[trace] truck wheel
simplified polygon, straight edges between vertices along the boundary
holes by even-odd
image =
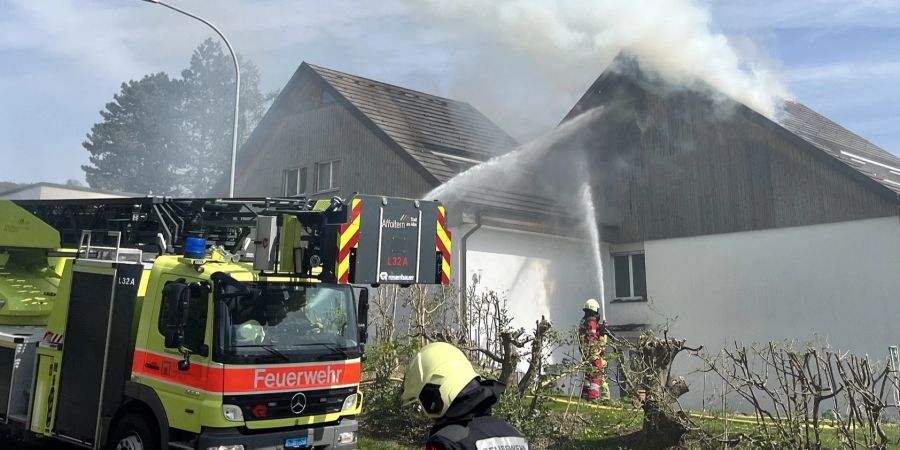
[[[162,450],[159,441],[159,436],[152,432],[152,428],[142,416],[134,414],[127,414],[117,422],[110,436],[107,447],[108,450]]]

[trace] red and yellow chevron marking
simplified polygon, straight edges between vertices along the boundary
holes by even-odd
[[[352,202],[351,218],[348,223],[341,225],[340,229],[338,246],[339,250],[337,268],[337,274],[338,282],[344,284],[349,283],[350,265],[350,254],[352,249],[358,247],[360,226],[361,199],[354,198]]]
[[[451,241],[452,235],[446,226],[446,214],[444,206],[438,206],[438,220],[436,242],[436,250],[441,254],[441,272],[440,276],[441,284],[445,285],[450,284],[451,266]]]

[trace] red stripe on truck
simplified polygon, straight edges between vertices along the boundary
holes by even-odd
[[[193,361],[188,371],[178,371],[178,358],[163,355],[138,349],[135,354],[132,370],[133,374],[212,393],[243,394],[286,391],[298,391],[333,387],[359,385],[361,373],[361,363],[359,359],[324,363],[277,364],[269,365],[209,365]]]

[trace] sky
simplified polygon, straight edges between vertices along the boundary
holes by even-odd
[[[509,46],[521,37],[514,35],[496,39],[455,23],[452,19],[439,20],[417,0],[346,1],[282,0],[169,0],[174,4],[206,18],[223,30],[238,52],[259,66],[263,91],[281,88],[303,61],[471,103],[522,142],[554,127],[609,62],[609,56],[582,59],[579,71],[560,63],[567,55],[549,53],[528,57]],[[83,180],[88,153],[81,145],[92,124],[101,120],[99,113],[124,81],[162,70],[174,76],[187,66],[192,50],[212,32],[201,24],[158,5],[135,0],[6,0],[0,5],[0,111],[0,181],[25,182]],[[896,155],[900,149],[900,0],[695,0],[709,14],[714,32],[721,33],[745,60],[768,66],[784,83],[793,97]],[[552,67],[567,67],[564,77]]]

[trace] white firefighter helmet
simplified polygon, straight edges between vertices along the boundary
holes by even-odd
[[[441,418],[466,385],[478,376],[465,354],[453,345],[442,342],[436,342],[428,345],[421,349],[413,358],[404,377],[403,390],[401,399],[404,404],[410,404],[418,402],[427,416],[433,418]]]
[[[599,312],[600,307],[599,302],[595,299],[592,298],[587,300],[585,304],[583,309],[588,310],[589,310],[596,313]]]

